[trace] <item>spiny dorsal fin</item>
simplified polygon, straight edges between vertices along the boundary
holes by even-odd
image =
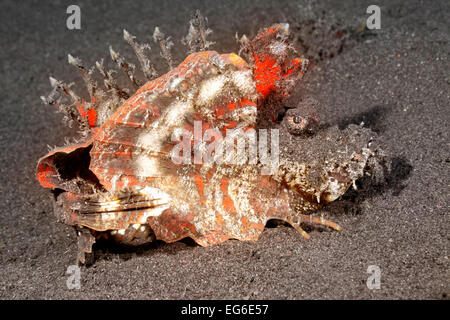
[[[188,53],[192,53],[200,51],[204,51],[208,50],[210,46],[214,44],[214,42],[208,41],[207,36],[213,31],[208,28],[208,19],[202,16],[198,9],[193,16],[189,23],[190,24],[188,34],[182,40],[183,43],[189,47]]]
[[[153,39],[155,43],[158,43],[161,49],[160,55],[165,59],[169,67],[169,70],[172,70],[174,68],[173,63],[173,61],[170,49],[175,44],[171,41],[171,37],[169,37],[165,38],[165,34],[161,32],[159,28],[155,27],[154,33],[153,35]]]
[[[141,85],[140,81],[138,81],[135,77],[134,73],[135,69],[135,65],[126,62],[125,59],[120,56],[117,52],[113,50],[111,46],[109,48],[111,58],[119,67],[123,69],[126,74],[133,85],[136,89],[140,87]]]
[[[138,59],[145,77],[148,80],[152,80],[158,76],[157,72],[150,60],[145,54],[144,49],[152,50],[151,49],[150,45],[146,44],[138,44],[135,37],[125,30],[123,30],[123,35],[124,39],[133,49]]]
[[[77,95],[71,90],[69,85],[67,85],[61,81],[58,80],[52,77],[49,77],[50,85],[51,83],[52,88],[60,90],[60,92],[64,93],[71,101],[74,104],[78,103],[82,103],[85,101]]]
[[[70,128],[75,120],[84,135],[88,134],[92,128],[100,126],[108,115],[113,112],[144,83],[135,77],[136,66],[128,62],[109,46],[109,50],[112,60],[124,71],[134,88],[130,90],[121,88],[113,75],[116,70],[108,70],[104,68],[103,60],[97,61],[94,67],[90,69],[86,68],[80,59],[69,54],[67,62],[77,68],[81,75],[88,90],[91,99],[90,103],[79,96],[64,83],[51,77],[50,82],[53,88],[48,97],[40,97],[43,102],[57,107],[58,111],[63,112],[65,121]],[[189,53],[208,50],[213,43],[207,40],[207,36],[213,31],[208,28],[208,21],[197,9],[189,23],[189,32],[182,42],[189,47]],[[144,75],[147,81],[155,79],[158,75],[157,71],[145,53],[145,49],[150,50],[150,44],[139,44],[134,36],[127,31],[123,29],[123,38],[133,49],[138,59]],[[174,44],[170,36],[168,37],[156,27],[153,34],[153,39],[160,47],[160,54],[166,61],[171,71],[175,67],[171,51]],[[93,76],[95,67],[103,78],[105,90],[99,87]],[[87,112],[95,114],[88,122]]]
[[[239,56],[243,55],[245,58],[250,59],[250,41],[246,35],[244,33],[240,39],[237,32],[235,38],[240,47],[238,53]]]
[[[116,70],[111,70],[107,71],[104,69],[103,60],[101,58],[100,62],[96,61],[96,66],[101,75],[104,77],[104,84],[107,89],[112,91],[118,98],[123,99],[125,100],[129,98],[129,96],[128,92],[118,86],[117,82],[112,75],[115,71]]]
[[[93,69],[88,70],[83,66],[82,61],[78,58],[72,56],[72,55],[68,54],[68,63],[76,67],[79,71],[85,83],[92,101],[95,100],[98,88],[98,86],[96,82],[92,77]]]
[[[48,97],[41,96],[41,100],[45,103],[56,107],[58,111],[64,113],[64,121],[68,127],[72,127],[73,122],[76,121],[81,129],[84,131],[88,129],[88,124],[86,119],[82,118],[78,111],[77,111],[75,107],[76,105],[85,104],[86,102],[77,95],[71,90],[69,85],[67,85],[60,81],[52,77],[49,77],[50,83],[53,88]],[[69,105],[63,103],[62,101],[61,92],[67,97],[70,102]]]

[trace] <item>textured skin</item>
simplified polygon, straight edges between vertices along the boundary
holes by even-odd
[[[235,54],[222,54],[212,51],[191,54],[176,68],[159,78],[145,84],[118,109],[85,143],[55,150],[38,162],[37,177],[43,187],[64,190],[58,197],[54,208],[60,220],[81,230],[90,240],[84,239],[80,251],[90,252],[93,241],[86,229],[97,237],[103,231],[124,241],[148,237],[150,233],[163,241],[172,242],[189,236],[202,246],[214,245],[230,238],[257,241],[268,219],[282,219],[294,227],[305,237],[309,237],[299,226],[304,221],[317,223],[341,230],[336,224],[303,213],[320,208],[322,203],[336,199],[361,175],[371,150],[360,149],[346,162],[325,168],[320,181],[310,182],[309,165],[281,158],[278,170],[272,175],[261,175],[262,163],[242,164],[209,163],[176,164],[171,157],[178,140],[172,141],[172,134],[181,128],[203,137],[206,130],[216,128],[224,137],[229,129],[241,129],[245,132],[256,127],[258,113],[267,100],[282,101],[302,76],[302,59],[296,58],[286,42],[284,26],[276,26],[262,31],[252,42],[251,65]],[[208,145],[197,145],[192,141],[193,152]],[[195,121],[202,121],[201,129],[196,127]]]

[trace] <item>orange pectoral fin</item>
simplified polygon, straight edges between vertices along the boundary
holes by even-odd
[[[39,160],[36,171],[36,177],[40,184],[45,188],[57,188],[76,193],[80,192],[74,178],[63,174],[64,170],[63,166],[70,165],[70,166],[74,163],[81,163],[81,159],[89,152],[91,140],[85,144],[73,145],[63,148],[59,148],[54,150]]]

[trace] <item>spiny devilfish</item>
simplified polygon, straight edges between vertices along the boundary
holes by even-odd
[[[205,19],[198,14],[191,21],[190,33],[186,40],[193,52],[178,66],[157,79],[155,69],[143,53],[146,46],[138,44],[133,36],[124,30],[125,38],[135,50],[148,82],[142,85],[134,75],[134,66],[128,63],[110,48],[112,59],[124,69],[137,91],[131,96],[114,81],[111,72],[106,72],[101,62],[96,65],[105,80],[106,91],[99,88],[91,76],[92,71],[85,69],[79,60],[69,55],[69,62],[77,66],[86,81],[91,97],[91,102],[83,101],[67,86],[51,77],[54,92],[44,101],[54,105],[81,124],[86,130],[83,141],[54,150],[39,160],[36,177],[44,188],[53,188],[55,197],[55,212],[59,220],[76,228],[79,236],[79,262],[85,263],[85,253],[91,253],[94,240],[104,237],[127,243],[138,243],[156,238],[170,243],[189,236],[202,246],[214,245],[230,239],[257,241],[269,219],[278,219],[288,222],[305,237],[309,237],[299,224],[309,222],[341,230],[337,224],[305,213],[316,210],[324,203],[337,199],[361,176],[372,151],[367,147],[371,137],[368,130],[355,126],[340,131],[335,127],[318,129],[318,117],[315,113],[314,100],[306,99],[295,108],[287,110],[285,102],[294,86],[301,80],[307,67],[307,59],[297,58],[288,36],[288,25],[282,24],[263,29],[251,42],[244,36],[240,40],[247,61],[235,54],[222,54],[206,50],[210,42],[206,41]],[[217,128],[223,134],[231,128],[249,129],[274,128],[279,129],[279,165],[271,175],[261,175],[261,162],[235,165],[229,163],[175,164],[170,155],[175,143],[171,136],[178,128],[194,132],[194,121],[202,121],[202,136],[206,129]],[[153,38],[161,47],[162,56],[173,66],[169,50],[172,44],[157,28]],[[55,99],[56,92],[62,92],[70,98],[72,105],[64,106],[60,99]]]

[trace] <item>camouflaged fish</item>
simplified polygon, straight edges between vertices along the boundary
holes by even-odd
[[[54,209],[59,220],[76,228],[79,236],[79,262],[85,263],[85,253],[91,253],[93,243],[102,236],[126,243],[138,243],[155,239],[172,242],[189,237],[202,246],[209,246],[231,239],[257,241],[269,219],[279,219],[287,222],[307,239],[308,235],[301,227],[302,222],[318,224],[341,230],[337,224],[308,214],[342,195],[362,175],[372,153],[368,146],[372,132],[356,125],[340,131],[337,127],[320,129],[314,100],[308,97],[290,109],[285,102],[293,88],[300,83],[308,65],[307,59],[298,57],[290,41],[288,24],[280,24],[262,29],[252,41],[243,36],[240,40],[242,57],[233,53],[221,54],[209,50],[207,20],[197,13],[190,22],[189,34],[184,40],[192,52],[179,66],[174,68],[170,50],[172,43],[157,27],[153,36],[171,70],[158,78],[155,68],[145,54],[148,45],[141,45],[126,30],[123,37],[134,48],[147,83],[141,83],[135,76],[135,66],[126,62],[118,53],[110,49],[112,59],[123,69],[137,91],[133,94],[118,86],[111,71],[106,71],[101,61],[95,65],[103,77],[106,89],[99,87],[92,77],[93,70],[85,69],[80,60],[69,55],[69,62],[77,67],[86,82],[91,98],[90,102],[84,101],[68,85],[51,78],[53,92],[44,101],[57,107],[69,121],[76,120],[84,131],[82,141],[53,150],[39,161],[36,176],[43,187],[53,189],[55,197]],[[232,161],[242,155],[236,152],[226,161],[203,161],[196,159],[195,152],[209,152],[213,160],[218,160],[219,151],[230,147],[222,137],[233,132],[259,134],[257,143],[267,139],[268,150],[258,150],[259,155],[278,154],[269,173],[263,171],[270,163],[249,158],[246,162]],[[173,151],[181,146],[192,152],[182,157],[193,161],[177,161]],[[186,140],[174,139],[178,132],[193,132]],[[250,138],[246,151],[256,146]],[[67,96],[70,104],[63,104],[63,96]],[[270,129],[277,135],[268,135]]]

